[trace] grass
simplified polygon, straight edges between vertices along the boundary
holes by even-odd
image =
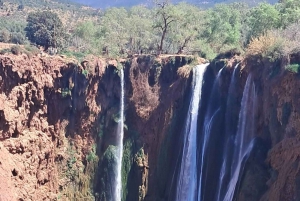
[[[79,61],[83,60],[87,55],[87,53],[77,52],[69,51],[65,51],[61,53],[61,54],[71,58],[74,58]]]
[[[12,51],[9,49],[4,49],[0,50],[0,55],[4,55],[6,53],[10,53]]]

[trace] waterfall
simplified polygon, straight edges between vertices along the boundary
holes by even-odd
[[[122,169],[123,147],[124,127],[124,73],[122,68],[120,71],[121,95],[120,98],[120,107],[119,116],[120,114],[118,125],[118,132],[119,134],[117,142],[117,154],[116,177],[116,186],[114,194],[114,201],[121,201],[122,197],[122,177],[121,173]]]
[[[177,182],[176,197],[176,201],[194,201],[196,197],[197,175],[196,153],[197,151],[196,146],[198,113],[201,96],[201,92],[203,80],[203,76],[206,68],[208,64],[197,65],[194,69],[193,67],[192,94],[189,109],[188,115],[185,124],[184,136],[183,147],[183,151],[181,159],[181,163],[179,171],[179,177]]]
[[[236,80],[236,73],[238,72],[239,62],[234,68],[231,78],[231,79],[228,92],[228,96],[226,106],[225,123],[226,121],[225,127],[226,125],[225,134],[225,146],[223,150],[223,160],[219,178],[219,182],[216,194],[216,201],[219,201],[224,195],[224,187],[226,188],[227,183],[230,178],[230,166],[232,159],[234,141],[234,137],[236,133],[237,122],[235,122],[234,117],[233,110],[234,112],[234,107],[236,104],[236,97],[233,95],[236,94],[237,85]]]
[[[257,101],[254,83],[252,79],[252,75],[250,74],[247,79],[243,94],[241,105],[241,111],[240,109],[238,128],[234,143],[234,147],[233,160],[231,166],[231,177],[226,194],[223,201],[232,201],[234,196],[235,191],[240,177],[240,173],[241,173],[244,167],[244,162],[247,157],[252,149],[253,145],[253,141],[255,128],[255,117],[256,101]]]
[[[200,170],[199,174],[198,187],[198,201],[204,201],[204,190],[201,188],[205,188],[206,178],[207,160],[208,143],[209,145],[211,131],[214,121],[216,117],[220,111],[219,92],[219,83],[221,75],[223,68],[218,72],[218,74],[213,85],[212,92],[211,92],[209,100],[210,100],[207,111],[205,115],[203,127],[202,138],[201,142],[202,144],[199,161],[198,164]]]

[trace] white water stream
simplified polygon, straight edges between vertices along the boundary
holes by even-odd
[[[122,169],[123,149],[124,126],[124,74],[123,69],[120,70],[120,74],[121,92],[120,107],[119,116],[120,114],[118,125],[118,132],[119,134],[117,144],[117,157],[116,178],[116,185],[114,195],[114,201],[121,201],[122,197],[122,174],[121,176]]]
[[[250,74],[247,79],[243,94],[241,105],[241,110],[240,110],[238,127],[237,134],[235,140],[235,146],[232,165],[231,166],[231,179],[229,183],[227,191],[223,201],[232,201],[233,199],[236,188],[241,172],[243,168],[243,162],[247,156],[251,151],[253,146],[254,131],[255,123],[255,112],[257,101],[255,89],[255,86],[253,82],[251,74]]]
[[[192,95],[189,107],[188,116],[186,120],[185,127],[183,150],[179,175],[177,186],[176,197],[176,201],[194,201],[196,197],[197,187],[197,167],[196,163],[197,141],[197,128],[198,112],[200,103],[202,86],[203,81],[203,77],[206,67],[210,64],[204,64],[196,66],[194,69],[193,67]]]

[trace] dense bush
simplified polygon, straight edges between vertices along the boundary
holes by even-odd
[[[290,64],[286,66],[286,69],[291,72],[295,73],[299,73],[300,67],[300,65],[298,64]]]
[[[283,55],[283,51],[285,42],[285,40],[279,36],[277,36],[272,32],[267,32],[267,33],[260,36],[251,40],[246,52],[247,56],[259,56],[264,58],[268,58],[271,60],[275,60],[279,58]]]
[[[11,52],[16,55],[18,55],[22,53],[22,49],[19,45],[15,45],[11,47]]]
[[[64,38],[64,34],[63,25],[57,14],[54,13],[50,11],[44,11],[40,12],[34,12],[29,14],[27,20],[26,35],[30,41],[46,48],[53,47],[55,48],[62,47]]]
[[[290,55],[300,52],[300,28],[298,22],[290,25],[285,29],[280,29],[270,30],[260,36],[255,38],[251,40],[246,51],[248,56],[255,56],[259,55],[259,56],[273,60],[284,57],[289,58]]]
[[[12,52],[11,51],[11,49],[7,49],[9,48],[0,50],[0,55],[4,55],[4,54]]]
[[[9,42],[10,40],[10,33],[7,29],[3,29],[1,30],[0,31],[0,42]]]
[[[297,23],[300,18],[300,0],[281,0],[275,5],[264,3],[251,7],[244,3],[218,4],[207,10],[185,3],[173,4],[166,0],[159,1],[154,7],[136,6],[128,9],[120,8],[109,8],[102,12],[94,11],[90,14],[94,17],[81,21],[83,14],[77,11],[81,8],[73,4],[66,4],[61,0],[55,3],[35,0],[22,1],[21,3],[17,0],[10,0],[20,6],[19,9],[30,7],[43,8],[50,7],[51,10],[29,13],[27,20],[26,32],[24,31],[25,25],[21,19],[14,19],[3,16],[0,20],[0,41],[23,44],[27,36],[30,41],[47,49],[52,47],[75,57],[81,58],[88,54],[103,55],[110,57],[123,57],[135,54],[157,54],[161,53],[176,54],[196,54],[212,60],[217,54],[233,49],[243,50],[247,49],[247,54],[259,55],[273,59],[299,51],[299,27]],[[65,10],[72,10],[74,18],[79,20],[76,26],[63,25],[58,15],[59,11],[54,9]],[[269,34],[268,32],[273,32],[271,38],[263,37]],[[281,43],[283,39],[285,44]]]
[[[16,32],[18,33],[12,33],[11,35],[10,42],[16,44],[24,44],[26,40],[24,35],[22,33]]]

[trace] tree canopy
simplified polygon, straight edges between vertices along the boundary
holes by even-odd
[[[46,48],[46,49],[50,47],[58,48],[62,46],[63,45],[64,33],[63,25],[58,15],[50,11],[44,11],[40,12],[34,12],[29,14],[27,20],[26,35],[30,41]]]
[[[265,2],[252,7],[244,3],[218,4],[208,10],[186,3],[173,4],[168,0],[155,0],[155,7],[148,7],[144,5],[134,6],[130,8],[120,8],[112,7],[102,11],[95,12],[92,18],[78,20],[76,26],[68,26],[67,21],[61,22],[56,10],[29,13],[27,20],[27,25],[24,32],[24,23],[17,20],[10,20],[6,17],[0,18],[0,41],[22,44],[26,43],[26,36],[31,42],[46,48],[53,47],[58,48],[63,51],[73,52],[84,55],[89,54],[104,55],[110,57],[122,57],[134,54],[159,54],[163,53],[178,54],[198,54],[210,59],[219,53],[233,49],[244,51],[252,40],[265,34],[269,31],[278,32],[283,32],[293,24],[297,24],[300,19],[300,0],[281,0],[273,5]],[[76,17],[74,11],[72,15]],[[30,0],[36,2],[38,0]]]

